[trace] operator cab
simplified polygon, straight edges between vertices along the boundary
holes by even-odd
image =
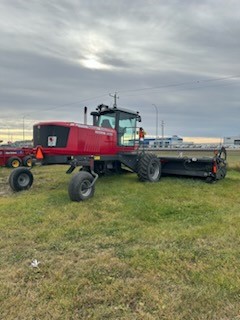
[[[136,137],[136,133],[137,121],[141,123],[141,118],[138,112],[134,113],[131,111],[125,109],[113,108],[109,108],[108,106],[101,104],[95,109],[97,110],[91,113],[93,117],[93,125],[100,127],[106,128],[113,129],[117,131],[117,142],[119,146],[134,146]]]

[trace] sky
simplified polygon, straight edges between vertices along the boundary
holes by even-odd
[[[0,139],[6,141],[32,137],[32,127],[35,122],[56,120],[82,122],[84,105],[88,107],[88,123],[93,124],[89,113],[102,103],[113,106],[113,99],[109,94],[118,93],[117,106],[139,112],[143,118],[141,123],[148,135],[177,135],[191,139],[198,137],[220,139],[226,136],[240,136],[239,122],[240,118],[239,94],[240,86],[240,40],[240,0],[232,0],[102,0],[0,0]]]

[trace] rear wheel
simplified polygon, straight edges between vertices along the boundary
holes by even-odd
[[[94,195],[95,190],[95,186],[93,185],[91,186],[92,183],[94,179],[92,175],[88,172],[84,171],[81,171],[75,175],[71,180],[69,184],[68,190],[69,196],[72,201],[81,201],[86,200],[90,198]]]
[[[33,176],[30,170],[26,168],[20,167],[21,168],[17,168],[11,172],[9,179],[9,183],[12,190],[17,192],[19,191],[26,190],[30,188],[33,182]]]
[[[22,162],[20,158],[18,157],[12,157],[8,159],[6,166],[10,168],[17,168],[21,166],[22,164]]]
[[[159,181],[159,180],[161,176],[161,165],[160,161],[155,154],[144,154],[140,159],[138,165],[138,170],[137,174],[139,179],[142,181],[146,181],[155,182]]]
[[[226,175],[226,166],[222,165],[222,163],[219,163],[218,165],[218,169],[216,175],[216,179],[219,180],[224,179]]]
[[[32,157],[31,156],[27,156],[23,158],[23,166],[30,167],[32,167],[33,163]]]

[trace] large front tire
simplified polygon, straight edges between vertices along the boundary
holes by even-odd
[[[157,156],[153,154],[144,154],[140,159],[138,165],[138,170],[137,174],[140,181],[146,181],[155,182],[159,181],[159,180],[161,176],[161,163]]]
[[[26,168],[20,167],[15,169],[11,172],[11,173],[9,177],[9,184],[12,190],[17,192],[20,191],[29,189],[32,185],[33,181],[33,176],[30,170]]]
[[[92,175],[88,172],[84,171],[80,171],[80,172],[75,175],[74,175],[69,184],[68,190],[69,196],[72,201],[77,201],[77,202],[86,200],[90,198],[94,195],[95,189],[95,185],[91,185],[94,179]]]

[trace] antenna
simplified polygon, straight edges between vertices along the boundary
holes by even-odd
[[[117,99],[119,99],[119,96],[117,96],[117,92],[116,91],[114,95],[110,93],[109,96],[114,98],[114,101],[113,108],[117,108]]]

